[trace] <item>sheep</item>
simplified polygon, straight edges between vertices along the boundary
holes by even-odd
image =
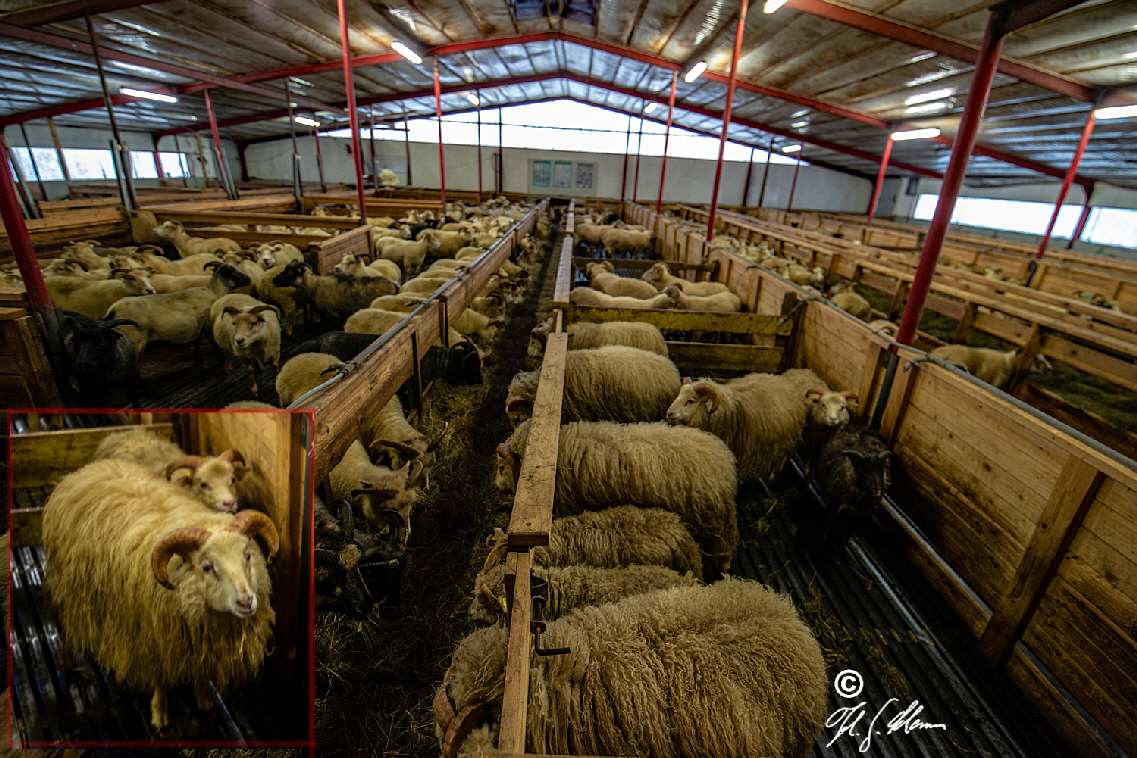
[[[436,237],[425,237],[415,242],[391,238],[385,238],[378,241],[380,243],[388,243],[376,249],[376,253],[385,259],[391,260],[399,264],[406,276],[411,277],[421,269],[428,254],[440,251],[442,245]]]
[[[669,285],[662,291],[672,299],[679,310],[730,313],[739,312],[742,307],[741,298],[737,295],[728,291],[705,297],[688,295],[678,285]]]
[[[625,322],[590,323],[581,322],[568,325],[566,329],[569,336],[568,345],[569,350],[577,350],[590,349],[607,345],[623,345],[649,351],[666,357],[668,353],[666,342],[660,330],[653,325],[645,323]],[[552,319],[548,319],[545,323],[534,328],[531,332],[528,354],[531,358],[540,359],[544,352],[547,337],[552,327]]]
[[[212,276],[208,273],[201,275],[189,275],[155,274],[151,276],[151,282],[157,294],[168,294],[196,287],[206,286]]]
[[[624,346],[607,346],[594,349],[571,351],[566,354],[561,422],[580,421],[595,421],[644,422],[661,420],[681,384],[678,368],[667,358],[652,352]],[[506,404],[507,415],[513,428],[531,416],[536,396],[539,371],[517,373],[510,384]]]
[[[379,171],[377,178],[380,185],[386,187],[391,187],[398,186],[399,180],[397,174],[390,169],[384,168]]]
[[[369,418],[360,433],[360,442],[375,462],[397,470],[413,460],[422,464],[422,473],[425,486],[429,486],[429,476],[435,457],[435,451],[444,437],[447,425],[436,436],[430,437],[416,430],[406,421],[401,404],[397,396],[393,396],[378,413]]]
[[[819,266],[815,266],[812,270],[804,266],[791,263],[787,271],[786,277],[796,284],[801,285],[811,285],[815,287],[824,287],[825,281],[825,271]]]
[[[704,553],[704,576],[715,576],[727,570],[739,538],[734,500],[737,479],[734,456],[722,441],[702,430],[649,423],[575,422],[560,427],[555,507],[560,516],[631,503],[677,512]],[[531,421],[521,422],[507,442],[499,445],[495,486],[504,491],[514,490],[528,439]]]
[[[336,501],[343,506],[339,520],[317,499],[315,506],[315,519],[314,577],[316,600],[316,612],[338,612],[356,621],[362,621],[368,618],[375,606],[375,601],[362,577],[359,567],[362,552],[355,540],[354,518],[349,504],[344,501]]]
[[[787,597],[753,581],[729,578],[711,585],[674,587],[624,599],[616,603],[580,609],[547,625],[545,643],[568,646],[572,654],[531,660],[526,752],[541,754],[606,755],[649,755],[657,758],[763,756],[802,758],[808,754],[824,722],[827,685],[822,649]],[[435,726],[446,756],[494,751],[495,723],[484,724],[488,714],[498,714],[504,685],[508,629],[500,624],[474,632],[460,643],[434,701]]]
[[[694,586],[699,580],[689,574],[684,576],[670,569],[657,566],[632,565],[624,568],[603,568],[588,566],[532,567],[532,581],[535,586],[540,584],[545,601],[542,612],[543,620],[556,619],[580,607],[614,602],[630,596],[674,586]],[[476,579],[474,597],[469,609],[470,620],[480,624],[494,623],[505,618],[506,613],[504,608],[506,567],[503,562],[486,568]]]
[[[892,454],[880,433],[866,426],[847,425],[838,429],[830,439],[822,446],[812,467],[812,473],[831,508],[823,535],[828,538],[844,534],[853,519],[868,515],[879,503],[890,483],[890,458]]]
[[[933,349],[930,354],[946,361],[956,363],[977,378],[997,388],[1003,389],[1014,372],[1021,350],[1014,350],[1007,352],[986,348],[977,348],[964,345],[945,345]],[[1030,372],[1043,372],[1050,369],[1050,363],[1041,353],[1037,353],[1032,362]]]
[[[886,319],[877,319],[868,323],[868,327],[875,333],[880,334],[889,338],[894,339],[898,333],[899,326]]]
[[[243,294],[254,295],[266,269],[256,262],[254,253],[243,251],[239,253],[225,253],[221,259],[243,273],[250,278],[251,284]]]
[[[849,391],[832,391],[824,387],[816,387],[806,391],[806,397],[809,402],[809,414],[804,428],[801,447],[807,461],[811,461],[825,442],[834,434],[837,429],[849,423],[850,418],[849,409],[857,410],[859,399]]]
[[[211,709],[210,684],[225,693],[257,675],[270,643],[275,614],[270,604],[271,584],[266,565],[280,548],[275,524],[263,513],[245,510],[233,515],[211,512],[177,486],[154,478],[144,468],[125,460],[95,461],[61,479],[44,508],[42,533],[47,565],[44,582],[70,649],[86,651],[101,668],[121,680],[152,690],[151,724],[160,730],[168,725],[167,688],[192,682],[199,709]],[[254,540],[257,536],[267,543],[263,553]]]
[[[658,291],[662,291],[669,285],[676,285],[687,295],[699,297],[706,297],[730,291],[727,285],[717,282],[692,282],[682,278],[671,275],[667,263],[657,262],[643,274],[642,280],[650,284]]]
[[[179,446],[143,429],[133,429],[110,434],[101,441],[93,456],[93,460],[115,459],[129,461],[140,465],[153,475],[171,481],[187,490],[204,505],[215,511],[233,513],[242,505],[237,490],[238,480],[247,473],[244,457],[238,451],[230,449],[217,456],[187,456]]]
[[[334,267],[333,272],[339,275],[357,277],[367,277],[384,276],[397,283],[401,283],[402,273],[395,261],[380,258],[371,262],[369,256],[362,255],[358,256],[349,253],[344,255],[340,262]]]
[[[407,535],[410,535],[410,514],[416,498],[415,484],[423,469],[421,461],[411,461],[399,469],[393,469],[372,463],[362,443],[357,439],[351,444],[341,460],[329,473],[329,481],[334,497],[352,502],[369,521],[376,522],[383,511],[393,510],[398,512],[407,525]]]
[[[216,312],[220,305],[220,312],[213,318],[212,333],[215,341],[224,354],[224,367],[226,371],[230,370],[229,356],[240,358],[246,369],[251,394],[255,396],[258,392],[255,371],[266,363],[270,364],[275,375],[281,369],[279,364],[281,339],[280,312],[276,307],[242,295],[227,295],[216,302],[211,312]],[[248,298],[237,303],[229,298]]]
[[[117,326],[138,325],[133,321],[122,319],[102,321],[89,318],[76,312],[60,311],[64,350],[67,360],[67,376],[81,397],[80,407],[107,407],[105,391],[124,386],[133,407],[140,407],[137,390],[141,383],[137,353],[129,339]]]
[[[393,281],[383,276],[359,278],[316,275],[309,263],[295,261],[288,264],[283,272],[275,276],[271,281],[277,287],[294,286],[314,302],[318,310],[338,318],[344,318],[365,307],[376,297],[395,294],[399,286]]]
[[[585,270],[593,288],[612,296],[620,296],[633,297],[639,299],[648,299],[658,294],[656,288],[650,284],[641,280],[615,275],[613,265],[608,261],[587,263]]]
[[[604,235],[613,228],[611,225],[588,224],[577,224],[574,228],[574,234],[577,244],[581,244],[594,247],[602,244]]]
[[[301,353],[288,360],[281,368],[276,377],[275,386],[281,407],[287,407],[299,398],[328,380],[332,371],[341,369],[343,365],[339,358],[333,355],[315,352],[317,353]]]
[[[455,385],[464,386],[476,385],[482,383],[481,364],[481,355],[473,343],[467,341],[444,347],[433,346],[419,359],[421,380],[427,382],[442,378]],[[333,331],[324,333],[317,341],[317,350],[335,356],[344,361],[351,360],[377,340],[374,335]]]
[[[124,297],[153,295],[155,291],[148,273],[143,270],[116,269],[111,274],[112,278],[94,281],[75,277],[50,277],[44,280],[45,287],[54,306],[64,310],[74,311],[92,319],[102,319],[111,305]]]
[[[481,342],[489,341],[496,337],[497,329],[503,325],[505,319],[496,319],[467,307],[453,323],[453,329],[460,334],[474,338]]]
[[[250,248],[257,256],[256,260],[266,271],[277,266],[284,266],[293,261],[304,261],[304,255],[297,247],[289,243],[278,241],[270,241]]]
[[[787,459],[800,443],[809,408],[805,393],[794,376],[759,373],[753,373],[721,384],[710,379],[702,379],[696,382],[685,379],[678,395],[665,413],[668,423],[706,430],[722,439],[738,458],[738,471],[740,479],[772,477],[779,473]],[[812,386],[826,386],[811,371]]]
[[[344,331],[353,333],[362,334],[382,335],[389,331],[408,318],[408,313],[386,311],[380,309],[364,308],[357,311],[347,318],[344,327]],[[447,338],[450,344],[455,344],[465,341],[464,336],[452,327],[448,329]],[[441,345],[441,338],[435,341],[435,345]]]
[[[863,321],[868,321],[872,315],[872,308],[870,303],[862,296],[854,292],[844,292],[832,296],[831,300],[837,307],[845,311],[851,315]]]
[[[268,269],[262,277],[258,287],[257,297],[266,303],[277,307],[281,315],[282,326],[286,335],[291,336],[293,331],[293,323],[297,318],[301,309],[309,300],[307,294],[291,286],[280,287],[274,284],[275,278],[286,270],[287,264],[282,264]]]
[[[570,291],[570,303],[579,305],[603,308],[623,308],[643,310],[652,309],[665,309],[673,307],[675,302],[673,297],[666,293],[658,293],[649,299],[641,299],[630,297],[614,297],[595,290],[589,287],[576,287]]]
[[[420,296],[412,295],[395,294],[376,298],[369,304],[368,308],[409,313],[413,311],[423,304],[428,299]]]
[[[215,300],[250,282],[248,277],[226,264],[217,264],[208,285],[167,294],[158,294],[141,297],[126,297],[115,302],[107,309],[106,318],[130,319],[138,323],[137,327],[124,326],[125,333],[140,354],[151,341],[160,340],[184,345],[193,342],[197,356],[198,341],[208,323],[210,307]]]
[[[404,295],[413,295],[425,297],[429,297],[438,291],[446,287],[450,283],[451,278],[444,279],[420,276],[405,282],[399,289],[399,294]]]
[[[650,231],[640,231],[628,229],[621,229],[613,228],[603,234],[601,240],[604,246],[612,257],[631,257],[637,254],[650,244],[653,236]]]
[[[152,229],[153,234],[161,238],[169,240],[174,243],[183,258],[206,253],[217,255],[226,252],[240,252],[240,244],[231,239],[223,238],[195,238],[186,233],[181,223],[177,221],[169,220]]]

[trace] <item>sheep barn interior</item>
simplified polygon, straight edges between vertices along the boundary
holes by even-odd
[[[1117,756],[1137,754],[1137,166],[1137,11],[1130,0],[1012,0],[959,4],[906,0],[638,0],[294,0],[16,0],[0,10],[0,407],[4,407],[8,746],[52,755],[144,747],[155,755],[592,756]]]

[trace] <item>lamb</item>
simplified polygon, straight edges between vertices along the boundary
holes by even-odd
[[[669,285],[662,291],[669,296],[680,310],[709,312],[733,313],[740,311],[742,307],[741,298],[732,292],[721,292],[717,294],[704,297],[689,295],[676,285]]]
[[[398,186],[399,180],[397,174],[390,169],[384,168],[379,171],[377,178],[380,185],[386,187],[391,187]]]
[[[140,407],[137,390],[141,383],[137,354],[130,340],[116,327],[137,324],[129,320],[113,320],[103,321],[89,318],[76,312],[60,311],[64,349],[67,359],[67,378],[80,395],[79,407],[107,407],[105,391],[124,386],[133,407]]]
[[[894,339],[898,333],[899,326],[886,319],[877,319],[868,323],[868,327],[875,333],[880,334],[889,338]]]
[[[102,319],[111,305],[122,298],[138,295],[153,295],[155,291],[148,273],[143,270],[115,269],[111,274],[112,278],[94,281],[76,277],[50,277],[43,280],[54,307],[79,313],[91,319]]]
[[[288,360],[281,368],[277,376],[275,385],[281,407],[288,407],[299,398],[328,380],[333,371],[342,368],[343,364],[335,355],[316,353],[301,353]]]
[[[872,308],[870,303],[855,291],[855,285],[851,282],[842,282],[830,288],[831,301],[838,307],[858,319],[868,322],[872,315]]]
[[[239,358],[245,366],[251,394],[255,396],[258,392],[255,371],[266,363],[270,364],[275,375],[280,369],[279,363],[281,338],[280,313],[276,306],[268,305],[244,295],[228,295],[218,300],[211,311],[217,314],[213,317],[212,333],[215,341],[224,354],[224,369],[230,371],[230,355]]]
[[[107,435],[96,449],[93,460],[112,459],[130,461],[141,466],[154,476],[166,479],[184,488],[207,507],[215,511],[233,513],[242,505],[236,488],[238,481],[247,471],[244,459],[240,452],[230,449],[217,456],[188,456],[179,446],[143,429],[132,429]]]
[[[266,565],[275,555],[280,543],[274,523],[257,510],[228,514],[210,512],[176,485],[158,480],[137,464],[116,460],[96,461],[63,478],[50,496],[43,513],[43,541],[48,567],[43,580],[71,649],[86,651],[99,666],[121,680],[152,690],[151,724],[160,730],[168,725],[167,688],[183,683],[193,683],[199,709],[211,708],[210,683],[223,692],[237,687],[257,674],[270,643],[275,615],[270,603],[271,584]],[[267,545],[263,553],[253,538],[261,537]]]
[[[671,275],[667,264],[663,262],[657,262],[643,274],[642,279],[653,286],[657,290],[661,291],[670,285],[676,285],[687,295],[699,297],[707,297],[730,291],[727,285],[717,282],[692,282],[682,278]]]
[[[303,261],[304,257],[302,252],[293,244],[277,241],[272,241],[255,246],[251,246],[250,250],[254,251],[257,257],[257,261],[266,271],[277,266],[284,266],[293,261]]]
[[[395,294],[399,288],[395,282],[385,277],[354,278],[316,275],[310,263],[294,261],[286,265],[285,270],[270,281],[277,287],[294,286],[314,302],[318,310],[338,318],[344,318],[365,307],[376,297]]]
[[[641,299],[651,298],[658,294],[656,288],[650,284],[641,280],[615,275],[613,265],[608,261],[587,263],[585,270],[593,288],[606,294],[619,297],[623,296]]]
[[[669,359],[652,352],[624,346],[607,346],[594,349],[570,351],[566,354],[561,422],[584,421],[648,422],[662,419],[681,384],[679,371]],[[539,372],[519,372],[510,383],[505,407],[513,428],[531,416],[536,395]]]
[[[878,505],[890,483],[890,458],[892,454],[880,433],[866,426],[848,425],[841,428],[822,446],[812,467],[812,472],[827,502],[832,508],[824,532],[826,539],[844,534],[854,519],[866,516]]]
[[[604,234],[612,229],[612,225],[586,224],[577,224],[574,229],[574,235],[577,243],[595,247],[602,244]]]
[[[414,242],[392,238],[380,239],[377,244],[376,252],[383,258],[394,261],[399,264],[406,276],[410,277],[422,269],[426,256],[430,253],[438,253],[442,245],[436,237],[425,237]],[[380,249],[378,243],[385,243]]]
[[[602,234],[602,243],[612,257],[631,257],[643,250],[651,243],[653,235],[650,231],[640,231],[628,229],[620,229],[614,228]]]
[[[740,479],[773,477],[780,472],[785,462],[800,443],[809,409],[808,401],[796,375],[753,373],[720,384],[708,378],[695,382],[685,380],[678,395],[666,412],[667,423],[706,430],[722,439],[738,459],[738,471]],[[812,386],[824,386],[824,382],[810,372]]]
[[[755,582],[729,578],[713,585],[674,587],[575,612],[548,624],[545,643],[571,647],[571,655],[534,658],[531,662],[526,752],[541,754],[606,755],[649,755],[657,758],[763,756],[802,758],[809,753],[825,718],[827,680],[820,646],[787,597]],[[495,725],[483,723],[489,713],[499,713],[505,674],[507,629],[500,625],[478,630],[461,642],[434,702],[436,728],[446,756],[494,750]]]
[[[198,349],[197,343],[208,323],[210,308],[214,301],[240,287],[249,285],[250,279],[227,264],[210,264],[215,267],[208,286],[191,288],[175,293],[150,295],[145,297],[126,297],[112,304],[106,314],[106,318],[130,319],[138,323],[137,327],[124,326],[124,331],[139,353],[153,340],[162,340],[182,345],[195,343],[195,356]]]
[[[930,355],[958,364],[977,378],[997,388],[1003,389],[1014,372],[1021,350],[1015,350],[1007,352],[986,348],[976,348],[964,345],[944,345],[931,351]],[[1043,372],[1050,369],[1050,362],[1039,352],[1034,358],[1030,370],[1034,372]]]
[[[376,522],[384,510],[396,510],[407,524],[408,537],[410,532],[410,514],[416,498],[415,484],[423,469],[422,462],[412,461],[397,470],[373,464],[361,442],[357,439],[349,447],[341,460],[328,475],[334,497],[352,502],[368,520]]]
[[[677,512],[704,554],[704,576],[716,576],[727,570],[739,539],[734,498],[737,479],[734,456],[723,442],[711,434],[695,429],[646,423],[574,422],[560,427],[555,504],[559,516],[631,503]],[[520,424],[506,443],[498,446],[499,461],[494,484],[503,491],[513,491],[529,436],[530,420]]]
[[[335,274],[352,277],[367,277],[384,276],[397,283],[401,281],[402,273],[397,264],[392,260],[382,259],[370,261],[368,256],[362,255],[358,256],[349,253],[345,255],[333,270]]]
[[[802,450],[807,461],[812,461],[824,443],[841,427],[849,423],[850,418],[849,409],[857,410],[859,399],[849,391],[832,391],[822,387],[807,390],[806,397],[809,402],[809,413],[806,425],[803,431]]]
[[[614,297],[595,290],[589,287],[576,287],[570,291],[570,302],[574,304],[602,308],[623,308],[643,310],[650,309],[665,309],[673,307],[675,302],[672,296],[666,293],[658,293],[649,299],[641,299],[630,297]]]
[[[609,345],[623,345],[649,351],[664,356],[668,355],[666,341],[658,328],[648,323],[623,322],[589,323],[582,322],[569,324],[566,330],[569,336],[568,345],[569,350],[583,350]],[[531,331],[528,353],[531,358],[540,359],[544,352],[547,336],[551,332],[552,318]]]
[[[798,285],[810,285],[816,287],[824,287],[825,283],[825,274],[824,269],[819,266],[815,266],[812,270],[804,266],[796,264],[791,264],[788,269],[786,277]]]
[[[177,221],[170,220],[159,225],[152,230],[156,236],[172,241],[183,258],[206,253],[217,255],[226,252],[240,252],[240,244],[231,239],[223,238],[195,238],[186,233],[181,223]]]

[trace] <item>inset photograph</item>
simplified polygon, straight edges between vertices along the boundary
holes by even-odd
[[[11,748],[161,745],[266,747],[309,746],[313,743],[311,415],[307,412],[257,411],[132,413],[128,414],[8,411],[10,556],[8,680],[11,716],[8,743]]]

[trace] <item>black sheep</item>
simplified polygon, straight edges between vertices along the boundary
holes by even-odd
[[[140,408],[137,389],[141,381],[138,364],[138,355],[131,341],[116,327],[124,325],[139,326],[135,321],[127,319],[96,320],[76,312],[61,310],[59,319],[64,347],[67,358],[68,383],[79,396],[79,404],[88,407],[106,407],[105,392],[118,388],[125,389],[132,404]]]
[[[375,607],[375,602],[362,577],[359,565],[363,553],[356,541],[353,515],[349,504],[340,500],[341,519],[337,519],[317,498],[315,518],[316,547],[314,552],[315,570],[316,611],[320,612],[335,611],[355,620],[365,620]]]
[[[443,378],[455,385],[466,386],[482,383],[481,356],[472,342],[460,342],[447,349],[433,345],[421,358],[420,365],[423,383]],[[374,335],[332,331],[324,334],[319,338],[313,351],[331,354],[344,361],[352,360],[367,347],[380,338]]]
[[[840,538],[846,535],[854,520],[868,516],[879,503],[889,485],[891,452],[881,435],[869,427],[858,425],[846,425],[838,430],[831,439],[822,446],[813,467],[813,475],[831,509],[825,531],[825,538]]]

